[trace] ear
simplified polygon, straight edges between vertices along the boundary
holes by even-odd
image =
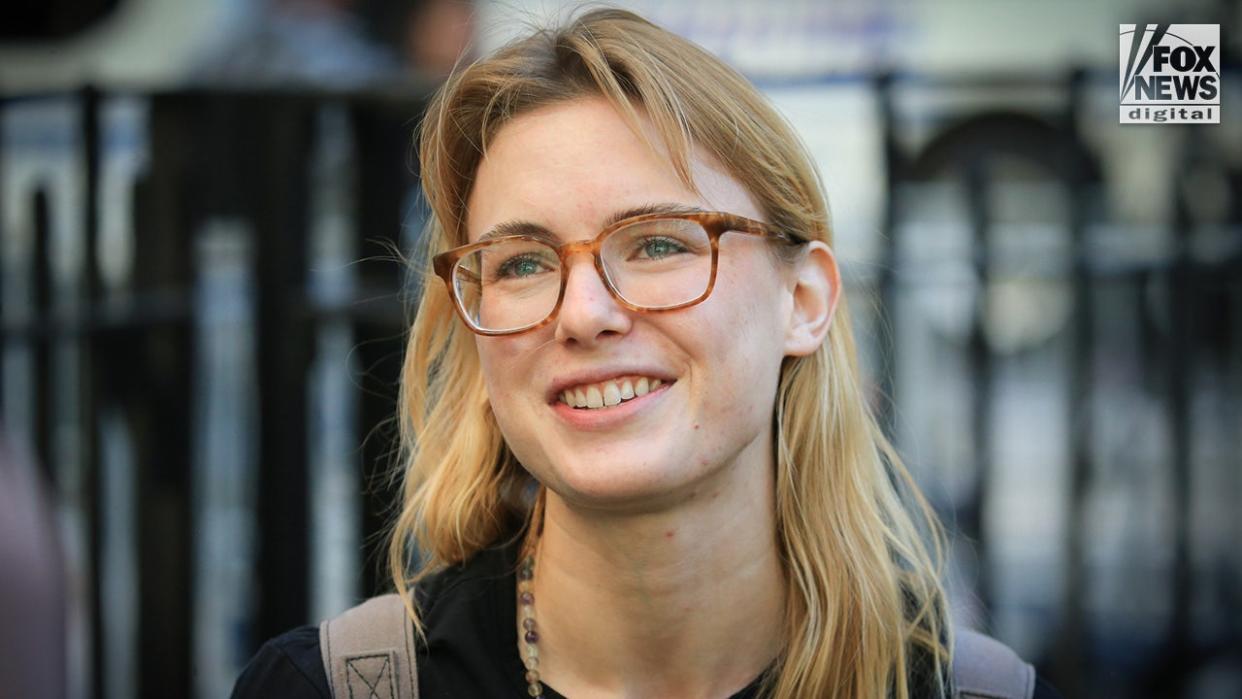
[[[824,341],[830,327],[840,295],[841,286],[839,272],[835,258],[830,248],[824,242],[816,240],[808,243],[807,249],[797,264],[792,291],[793,303],[785,337],[785,356],[806,356],[816,351]]]

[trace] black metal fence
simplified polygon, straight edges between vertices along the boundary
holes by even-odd
[[[244,657],[259,641],[309,620],[310,440],[308,385],[317,329],[332,322],[347,326],[359,374],[355,434],[367,436],[351,463],[362,468],[357,496],[363,499],[359,529],[365,551],[361,591],[381,588],[376,543],[391,496],[379,476],[388,463],[392,435],[382,427],[395,411],[395,380],[406,322],[401,264],[381,259],[351,265],[349,289],[327,293],[311,279],[311,215],[341,215],[313,206],[315,196],[352,201],[349,232],[359,256],[388,259],[401,246],[402,200],[417,182],[406,167],[412,116],[421,113],[420,97],[185,92],[142,95],[146,163],[116,205],[133,210],[125,273],[110,284],[103,280],[101,234],[103,107],[112,96],[87,89],[78,95],[8,100],[3,108],[10,113],[31,99],[57,102],[71,113],[78,133],[65,135],[67,153],[79,160],[82,216],[76,218],[52,178],[32,177],[31,188],[5,197],[3,206],[29,209],[29,257],[3,269],[29,274],[29,290],[5,286],[4,348],[28,348],[31,382],[24,405],[6,402],[6,422],[28,409],[36,452],[59,493],[80,510],[83,543],[78,571],[86,580],[92,696],[107,696],[109,665],[103,593],[108,518],[100,417],[116,413],[129,446],[133,513],[129,523],[135,551],[137,687],[141,696],[191,696],[194,597],[214,594],[195,573],[202,478],[195,479],[195,420],[202,420],[203,382],[194,375],[213,326],[202,322],[207,261],[200,239],[225,229],[237,234],[222,246],[241,250],[240,278],[251,280],[244,301],[249,327],[232,328],[232,339],[246,342],[254,364],[247,396],[256,401],[252,456],[256,540],[249,554],[253,618],[228,639]],[[336,187],[315,189],[313,155],[325,137],[348,141]],[[70,245],[81,251],[78,264],[55,281],[55,225],[60,217],[76,219]],[[77,462],[67,463],[55,440],[75,440]],[[339,133],[324,133],[324,110],[335,111]],[[71,351],[73,385],[64,385],[65,351]]]
[[[1060,398],[1065,455],[1059,586],[1038,657],[1042,668],[1068,696],[1232,696],[1242,689],[1242,609],[1238,608],[1239,554],[1225,542],[1237,533],[1238,518],[1217,520],[1215,533],[1194,515],[1205,504],[1220,513],[1232,511],[1242,465],[1234,428],[1239,422],[1242,319],[1242,170],[1238,159],[1213,151],[1202,131],[1188,130],[1168,157],[1155,164],[1166,172],[1169,219],[1157,222],[1158,251],[1136,254],[1110,200],[1119,186],[1106,180],[1109,163],[1082,132],[1090,126],[1089,75],[1075,72],[1062,81],[1028,77],[1001,81],[1007,88],[1053,89],[1060,96],[1041,108],[994,108],[952,115],[917,148],[902,147],[902,116],[894,105],[892,80],[881,78],[876,86],[885,119],[885,151],[889,178],[884,261],[878,284],[883,307],[891,312],[903,303],[903,278],[919,277],[917,257],[902,252],[902,222],[920,214],[906,199],[912,183],[958,182],[970,244],[965,264],[975,287],[963,347],[967,360],[969,446],[973,475],[965,499],[940,503],[978,559],[973,569],[974,591],[984,611],[991,610],[998,589],[996,560],[985,510],[996,495],[998,380],[1008,359],[988,333],[1002,299],[988,290],[1006,278],[1057,284],[1065,291],[1068,315],[1056,338],[1027,354],[1059,353],[1062,376],[1046,374],[1043,379],[1065,382]],[[1118,463],[1125,445],[1098,430],[1103,414],[1136,408],[1114,393],[1101,395],[1100,385],[1119,379],[1107,370],[1113,361],[1130,364],[1133,398],[1153,402],[1160,417],[1162,453],[1142,454],[1166,501],[1134,502],[1135,507],[1162,506],[1160,549],[1170,554],[1153,579],[1131,579],[1121,594],[1151,585],[1164,591],[1158,632],[1143,638],[1092,606],[1100,565],[1088,556],[1094,535],[1092,512],[1119,482],[1145,476],[1137,464]],[[1060,207],[1044,218],[1063,239],[1035,251],[998,240],[997,185],[1014,176],[1045,181],[1057,191]],[[891,326],[884,348],[890,370],[881,374],[895,406],[902,404],[892,368],[900,364],[902,322]],[[1196,187],[1218,186],[1217,201],[1195,203]],[[1193,407],[1196,397],[1212,401],[1224,411],[1213,416]],[[1151,541],[1138,540],[1133,555],[1150,554]],[[1228,488],[1231,495],[1204,490],[1204,481]],[[936,90],[962,89],[961,82],[943,81]]]
[[[0,192],[4,423],[17,438],[28,438],[59,498],[81,601],[81,652],[71,666],[79,696],[209,696],[232,682],[203,676],[238,668],[262,640],[384,586],[380,536],[394,493],[383,477],[394,445],[391,425],[410,285],[392,250],[409,250],[421,224],[409,142],[426,95],[181,92],[115,95],[87,88],[79,93],[5,98],[0,104]],[[926,110],[903,102],[910,90],[981,95],[1025,81],[919,81],[883,75],[870,83],[881,124],[886,191],[880,259],[848,272],[854,298],[873,298],[876,313],[862,316],[886,422],[957,533],[955,583],[979,622],[1032,656],[1067,696],[1224,697],[1242,687],[1242,574],[1238,395],[1242,394],[1242,172],[1237,161],[1188,129],[1158,164],[1199,178],[1169,177],[1167,220],[1154,222],[1155,253],[1140,253],[1109,201],[1118,162],[1084,131],[1092,82],[1079,74],[1030,82],[1053,95],[1039,106],[1015,109],[1001,99]],[[1013,563],[1028,543],[1003,525],[1024,520],[1004,509],[1025,497],[1012,478],[1007,396],[1035,395],[1055,384],[1053,421],[1032,420],[1023,440],[1060,444],[1061,461],[1047,466],[1052,500],[1028,499],[1036,520],[1057,522],[1052,550]],[[948,201],[958,208],[940,227],[965,233],[963,248],[930,252],[910,243]],[[1156,453],[1126,451],[1139,436],[1101,424],[1129,412],[1158,416]],[[928,329],[922,304],[949,288],[965,301],[957,330]],[[1026,565],[1045,583],[1031,596],[1014,596],[1004,571]],[[961,410],[930,409],[922,395],[947,386]],[[1157,509],[1146,525],[1157,539],[1127,537],[1135,511]],[[1014,220],[1032,213],[1045,237],[1034,247]],[[1057,316],[1036,330],[1010,323],[1025,310]],[[948,436],[944,453],[919,448],[927,429]],[[360,569],[318,593],[321,572]],[[1024,199],[1031,193],[1057,201],[1051,213]],[[63,116],[63,128],[41,117],[42,105]],[[332,448],[337,463],[315,465]],[[1118,542],[1120,557],[1100,554]],[[1216,187],[1214,201],[1195,188]]]

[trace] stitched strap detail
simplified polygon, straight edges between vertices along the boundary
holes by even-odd
[[[405,608],[398,594],[389,594],[370,599],[332,619],[321,622],[319,629],[321,654],[329,681],[333,699],[418,699],[417,669],[412,625],[406,615]]]
[[[1030,699],[1033,695],[1035,683],[1035,672],[1033,667],[1025,662],[1007,646],[993,639],[973,631],[958,629],[955,633],[953,664],[954,687],[957,699]]]

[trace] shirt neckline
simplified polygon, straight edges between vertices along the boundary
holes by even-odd
[[[498,576],[498,584],[492,585],[491,600],[492,612],[498,620],[497,628],[488,636],[493,656],[502,659],[501,664],[506,674],[505,683],[521,695],[526,697],[529,686],[524,679],[526,669],[518,650],[517,627],[516,577],[518,564],[517,557],[522,537],[516,537],[509,541],[495,547],[481,555],[492,555],[494,559],[487,572]],[[727,699],[751,699],[758,696],[758,690],[765,671]],[[548,699],[568,699],[544,682],[544,696]]]

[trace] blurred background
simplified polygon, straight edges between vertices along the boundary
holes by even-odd
[[[390,482],[397,372],[416,287],[395,253],[412,253],[426,217],[410,142],[429,96],[460,55],[475,56],[574,5],[570,2],[423,0],[8,0],[0,12],[0,628],[20,630],[0,654],[7,678],[41,675],[38,687],[7,680],[0,697],[223,697],[258,644],[287,629],[332,615],[383,589],[382,530],[396,491]],[[1242,6],[1233,2],[1133,0],[1098,2],[647,0],[620,3],[712,50],[754,80],[797,128],[822,169],[875,406],[953,534],[948,576],[959,621],[1006,640],[1071,697],[1242,698],[1242,88]],[[1221,24],[1222,122],[1215,126],[1118,125],[1118,24],[1152,22]]]

